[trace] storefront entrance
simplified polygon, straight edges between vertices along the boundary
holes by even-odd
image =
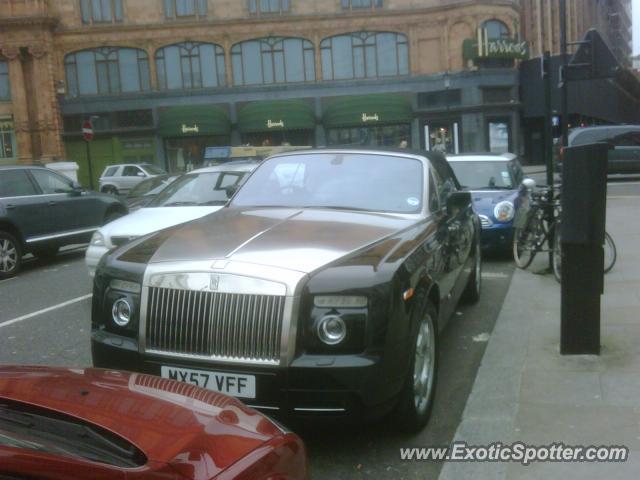
[[[439,151],[448,154],[456,154],[460,153],[460,123],[457,121],[451,121],[449,122],[432,122],[424,124],[424,143],[426,151]]]
[[[205,153],[206,147],[212,147],[227,146],[229,141],[228,137],[224,136],[202,136],[200,137],[178,138],[169,138],[165,139],[165,148],[167,168],[168,172],[187,172],[200,167],[204,166]]]
[[[411,124],[399,124],[371,127],[350,127],[327,129],[327,144],[333,146],[365,146],[408,147],[411,136]]]

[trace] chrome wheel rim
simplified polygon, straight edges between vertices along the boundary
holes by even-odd
[[[0,239],[0,272],[7,273],[13,271],[16,267],[18,259],[18,254],[16,246],[8,239]]]
[[[435,336],[433,330],[433,325],[430,316],[427,314],[420,324],[416,341],[413,379],[414,387],[414,399],[416,410],[421,414],[425,412],[428,406],[433,384],[435,363]]]

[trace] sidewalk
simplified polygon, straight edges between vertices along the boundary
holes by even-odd
[[[455,436],[455,441],[463,441],[471,445],[508,444],[519,441],[536,446],[561,442],[567,445],[624,445],[630,449],[630,457],[626,463],[537,463],[527,466],[514,463],[446,463],[441,470],[440,480],[557,479],[567,480],[588,478],[639,479],[640,465],[640,249],[640,222],[636,214],[640,209],[640,196],[634,197],[609,197],[607,229],[617,244],[618,259],[613,271],[605,276],[605,293],[602,299],[601,342],[603,347],[601,356],[560,356],[559,351],[560,317],[560,287],[551,275],[535,275],[536,265],[525,271],[516,271],[481,364],[477,377]]]

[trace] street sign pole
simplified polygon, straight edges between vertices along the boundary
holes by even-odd
[[[551,203],[554,197],[553,146],[552,115],[553,116],[551,101],[551,55],[549,51],[545,51],[543,55],[541,67],[544,87],[544,106],[545,110],[544,133],[544,155],[546,166],[546,182],[550,190],[549,197],[550,203],[546,209],[546,216],[549,224],[553,224],[554,209]],[[548,241],[550,246],[548,255],[549,271],[553,272],[553,257],[554,233],[551,229]]]
[[[561,70],[560,80],[561,84],[561,127],[562,141],[561,146],[566,147],[568,146],[568,125],[569,121],[568,116],[568,101],[567,68],[567,31],[566,8],[566,0],[560,0],[560,19],[559,17],[560,24]]]
[[[90,119],[88,119],[83,122],[82,127],[82,132],[86,147],[86,153],[88,166],[89,180],[89,187],[92,191],[94,189],[93,178],[93,172],[91,154],[90,143],[94,136],[93,127]]]

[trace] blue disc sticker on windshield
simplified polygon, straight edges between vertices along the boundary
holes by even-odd
[[[418,206],[419,204],[420,203],[418,198],[414,197],[410,197],[406,199],[408,206]]]

